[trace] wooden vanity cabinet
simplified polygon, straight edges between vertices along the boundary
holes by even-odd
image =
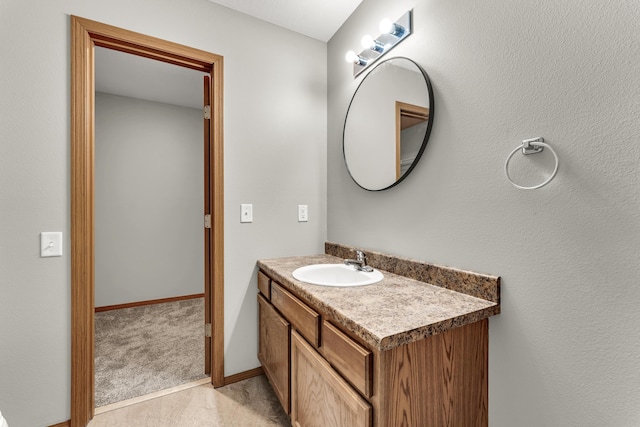
[[[291,328],[289,322],[281,316],[278,313],[274,308],[262,295],[258,295],[259,321],[259,347],[258,358],[262,365],[263,369],[273,388],[275,393],[286,412],[290,413],[290,349],[291,337],[290,332]]]
[[[294,427],[387,427],[391,426],[442,427],[488,427],[488,318],[382,351],[363,342],[351,333],[339,328],[332,318],[319,313],[311,306],[273,280],[264,281],[267,276],[260,272],[264,276],[259,287],[261,292],[270,289],[271,301],[259,294],[259,357],[264,370]]]

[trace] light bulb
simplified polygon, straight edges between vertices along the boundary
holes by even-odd
[[[361,66],[365,66],[367,63],[367,59],[364,58],[360,56],[353,51],[349,51],[345,56],[346,61]]]
[[[386,34],[390,34],[399,38],[400,38],[404,35],[406,31],[404,27],[398,24],[394,23],[390,20],[385,18],[381,21],[379,25],[379,29],[382,33]]]
[[[363,48],[368,49],[370,49],[374,47],[375,46],[375,42],[371,35],[366,34],[368,35],[363,36],[361,40],[361,44]]]
[[[347,62],[353,63],[357,63],[358,61],[358,55],[352,50],[351,50],[347,52],[345,58]]]
[[[379,25],[379,29],[382,33],[387,34],[392,32],[394,24],[393,23],[390,19],[386,18],[381,21]]]
[[[372,50],[376,52],[381,53],[385,50],[386,46],[380,43],[378,40],[374,39],[369,35],[365,35],[361,40],[361,44],[363,48]]]

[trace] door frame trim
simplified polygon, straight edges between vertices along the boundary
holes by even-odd
[[[210,122],[210,134],[211,152],[209,161],[211,169],[210,180],[211,213],[212,219],[210,257],[212,273],[207,288],[211,289],[212,331],[211,349],[212,359],[211,381],[215,387],[224,386],[224,296],[223,147],[223,57],[215,54],[71,15],[71,152],[70,156],[71,168],[71,350],[71,427],[85,427],[94,415],[94,189],[94,159],[95,151],[94,128],[95,87],[94,52],[95,46],[105,47],[209,73],[212,78],[212,114]]]

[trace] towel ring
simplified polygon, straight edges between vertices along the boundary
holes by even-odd
[[[524,140],[521,145],[515,148],[508,156],[505,162],[504,167],[505,174],[507,178],[511,183],[511,184],[517,188],[527,190],[538,189],[548,184],[555,176],[558,170],[559,164],[559,159],[555,151],[551,146],[543,142],[544,138],[534,138],[532,139]],[[555,159],[555,166],[551,175],[543,182],[537,185],[528,187],[519,185],[514,182],[509,173],[508,168],[509,162],[516,152],[521,149],[524,155],[533,154],[541,152],[545,148],[549,148]]]

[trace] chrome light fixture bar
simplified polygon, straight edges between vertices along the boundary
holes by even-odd
[[[361,43],[364,49],[358,54],[353,51],[347,52],[346,57],[347,62],[353,63],[353,72],[354,78],[375,62],[412,33],[412,10],[408,10],[404,15],[394,22],[388,19],[383,19],[380,23],[379,29],[382,33],[376,38],[366,35],[362,38]]]

